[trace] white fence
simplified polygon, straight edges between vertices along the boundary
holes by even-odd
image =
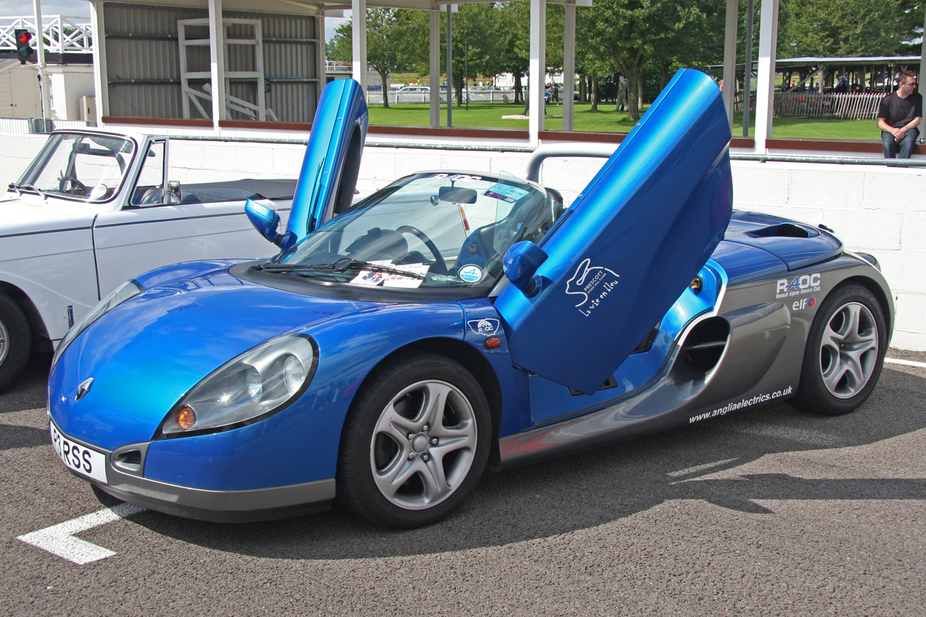
[[[789,92],[780,92],[775,94],[774,101],[774,113],[775,117],[796,118],[833,118],[853,120],[874,120],[881,100],[887,93],[881,92],[835,93]]]
[[[25,118],[0,118],[0,134],[40,134],[49,133],[55,129],[62,129],[66,128],[73,129],[77,129],[96,126],[96,122],[88,122],[77,120],[48,120]]]
[[[515,95],[514,90],[483,89],[471,89],[463,91],[463,104],[469,103],[509,103],[514,101]],[[407,92],[391,91],[388,94],[390,105],[401,104],[429,103],[430,91]],[[367,103],[371,105],[383,105],[383,91],[368,91],[367,96]],[[444,105],[447,101],[446,90],[442,89],[440,95],[440,102]],[[456,103],[456,90],[452,90],[450,99]]]

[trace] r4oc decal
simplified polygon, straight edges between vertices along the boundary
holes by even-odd
[[[812,273],[814,274],[803,275],[789,279],[781,279],[776,282],[776,299],[812,293],[820,291],[821,279],[820,273]]]

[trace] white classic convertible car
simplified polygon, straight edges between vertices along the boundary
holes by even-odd
[[[171,174],[169,148],[172,141],[168,137],[85,130],[66,130],[54,132],[24,173],[0,198],[0,389],[19,373],[33,349],[49,351],[71,326],[120,283],[153,268],[177,262],[225,257],[265,257],[279,251],[255,233],[243,210],[247,198],[272,199],[283,217],[289,212],[297,180],[244,180],[180,185]]]

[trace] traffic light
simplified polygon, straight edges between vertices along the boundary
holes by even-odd
[[[15,29],[14,34],[16,40],[17,56],[22,64],[25,64],[27,60],[31,60],[34,51],[30,44],[33,35],[30,31],[23,29]]]

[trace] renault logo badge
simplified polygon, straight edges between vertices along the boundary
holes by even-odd
[[[89,378],[78,385],[75,401],[80,401],[89,391],[91,387],[94,380],[93,378]]]

